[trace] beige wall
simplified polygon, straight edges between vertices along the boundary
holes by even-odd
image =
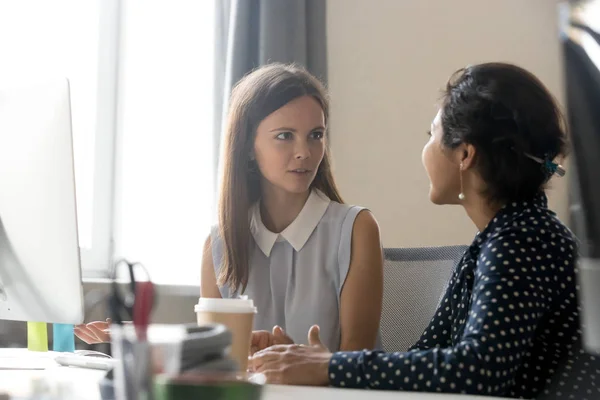
[[[562,75],[558,36],[556,4],[553,0],[506,0],[498,1],[464,0],[328,0],[329,83],[332,99],[332,144],[336,175],[343,194],[348,202],[368,206],[375,214],[381,224],[385,247],[400,247],[469,243],[476,231],[460,207],[442,207],[431,205],[428,200],[428,180],[421,164],[421,149],[427,139],[425,134],[436,111],[435,104],[448,76],[460,66],[486,61],[506,61],[516,63],[534,72],[558,98],[562,97],[561,79]],[[555,181],[550,192],[552,207],[564,218],[567,210],[565,182]]]

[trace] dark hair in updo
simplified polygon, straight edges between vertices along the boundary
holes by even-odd
[[[543,165],[529,158],[526,154],[545,160],[552,160],[558,156],[566,155],[567,141],[563,117],[553,97],[539,79],[529,72],[517,66],[501,63],[485,63],[464,68],[455,72],[448,82],[443,95],[442,109],[443,145],[453,149],[464,143],[473,145],[477,150],[475,164],[477,169],[487,186],[486,196],[493,202],[504,202],[528,200],[544,190],[546,184],[552,174]]]

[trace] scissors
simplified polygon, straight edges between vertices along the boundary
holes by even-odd
[[[133,321],[134,326],[139,340],[146,340],[148,327],[152,310],[156,303],[156,297],[154,286],[151,281],[147,269],[140,263],[132,263],[124,259],[117,261],[113,270],[112,279],[112,290],[109,300],[109,309],[113,323],[121,326],[126,321]],[[125,290],[119,289],[117,278],[119,268],[125,266],[128,268],[129,283],[124,286]],[[136,279],[135,270],[143,270],[148,280],[143,281]]]

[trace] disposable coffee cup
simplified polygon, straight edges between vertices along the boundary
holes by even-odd
[[[216,323],[225,325],[232,332],[232,344],[230,354],[233,359],[238,362],[241,371],[247,371],[248,358],[254,317],[257,311],[252,300],[246,298],[234,299],[199,298],[199,302],[195,305],[195,309],[198,325],[202,325]]]

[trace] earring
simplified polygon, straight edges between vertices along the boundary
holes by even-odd
[[[462,201],[463,200],[465,199],[464,191],[463,186],[463,178],[462,174],[463,168],[463,164],[461,161],[460,166],[459,174],[460,178],[460,192],[458,196],[458,199]]]

